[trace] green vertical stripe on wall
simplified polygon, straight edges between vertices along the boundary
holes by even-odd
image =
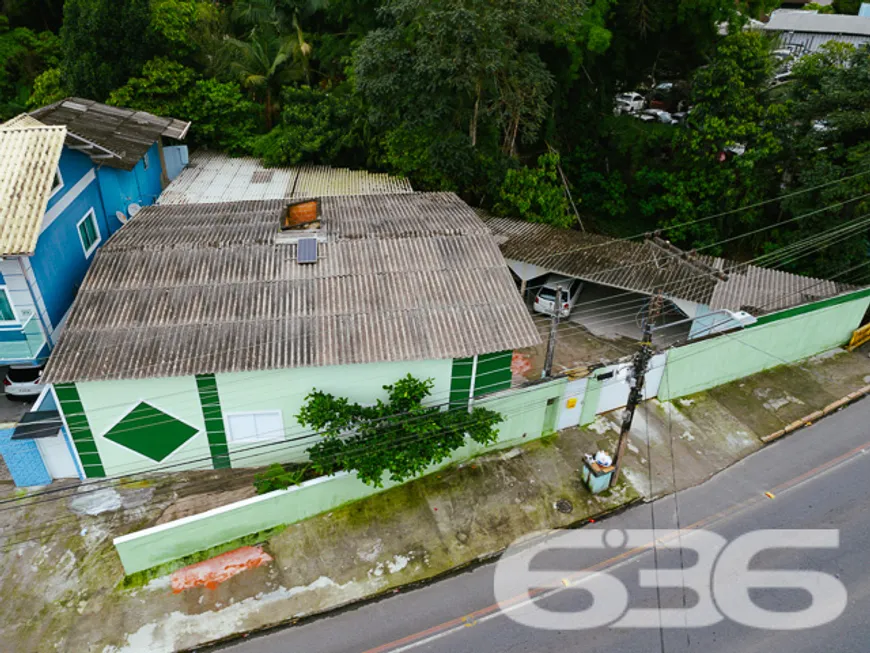
[[[473,367],[473,358],[464,358],[462,359],[454,359],[451,378],[450,399],[450,408],[467,405],[471,386],[471,375]]]
[[[227,468],[231,467],[225,430],[216,381],[214,374],[197,375],[196,381],[203,414],[212,461],[215,469]]]
[[[107,476],[86,415],[77,390],[74,383],[63,383],[53,386],[69,429],[72,440],[80,458],[85,476],[89,478],[101,478]]]

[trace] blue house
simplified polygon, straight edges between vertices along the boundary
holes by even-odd
[[[133,110],[113,107],[77,98],[69,98],[0,124],[0,315],[0,364],[35,364],[46,359],[57,340],[70,307],[98,248],[143,206],[153,204],[170,178],[162,138],[184,139],[190,123]],[[171,171],[177,174],[178,165],[171,165]]]

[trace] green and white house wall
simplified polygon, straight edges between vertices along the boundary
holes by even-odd
[[[86,478],[121,476],[134,473],[266,466],[274,462],[302,462],[308,457],[305,450],[314,443],[310,433],[295,421],[308,393],[316,388],[366,405],[387,397],[382,386],[393,383],[408,374],[433,381],[430,404],[446,406],[467,405],[470,399],[510,388],[512,352],[499,352],[462,359],[395,362],[144,379],[57,384],[52,388],[74,447],[75,458]]]

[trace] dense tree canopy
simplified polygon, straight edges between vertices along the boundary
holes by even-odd
[[[190,144],[259,156],[269,166],[310,162],[370,168],[407,176],[418,189],[454,190],[468,202],[505,215],[576,229],[578,224],[606,234],[629,235],[662,227],[676,244],[744,260],[758,257],[796,271],[825,275],[866,258],[868,232],[861,218],[867,211],[870,104],[870,54],[836,42],[795,64],[783,84],[776,42],[747,24],[776,8],[775,0],[289,0],[2,0],[0,19],[0,118],[74,94],[191,120]],[[614,95],[631,90],[684,117],[678,125],[614,114]],[[790,257],[773,253],[832,228],[839,230],[813,251]],[[827,11],[854,13],[857,4],[838,0]]]

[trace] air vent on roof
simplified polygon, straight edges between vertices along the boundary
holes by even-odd
[[[303,238],[298,241],[297,248],[297,263],[301,264],[312,263],[316,263],[318,258],[318,242],[316,238]]]

